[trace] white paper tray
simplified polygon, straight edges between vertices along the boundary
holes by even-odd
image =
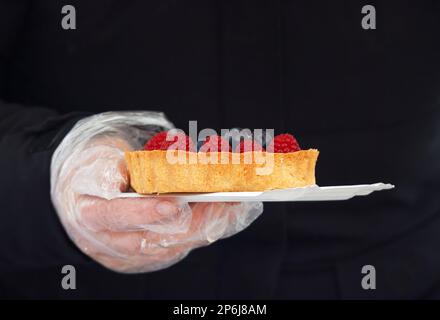
[[[368,195],[375,191],[386,190],[394,188],[393,184],[375,183],[377,184],[363,185],[329,186],[325,187],[320,187],[316,185],[300,188],[281,189],[262,192],[227,192],[205,193],[171,193],[156,195],[142,195],[135,193],[124,193],[119,196],[123,198],[134,197],[177,197],[187,202],[250,202],[254,201],[273,202],[313,201],[329,201],[346,200],[356,196],[363,196]]]

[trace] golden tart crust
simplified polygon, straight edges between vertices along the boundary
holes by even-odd
[[[144,194],[170,193],[181,192],[223,192],[246,191],[260,191],[307,186],[315,184],[315,168],[319,151],[314,149],[296,151],[292,153],[275,153],[268,155],[260,151],[240,153],[234,156],[240,156],[240,163],[233,163],[232,158],[234,154],[227,152],[218,152],[205,154],[182,151],[173,151],[182,153],[187,159],[199,159],[200,156],[217,157],[217,163],[192,163],[188,161],[173,164],[168,161],[165,150],[141,151],[126,152],[125,157],[130,177],[130,185],[137,193]],[[273,155],[273,169],[270,174],[262,174],[256,169],[264,167],[264,163],[253,161],[246,163],[244,158],[251,159],[268,157]],[[228,163],[221,163],[221,159],[229,159]]]

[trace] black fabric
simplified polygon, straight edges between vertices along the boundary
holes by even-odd
[[[0,162],[1,166],[0,229],[0,296],[34,298],[420,298],[439,297],[440,202],[438,196],[440,189],[440,116],[439,112],[440,70],[439,54],[440,8],[438,1],[367,1],[377,9],[377,30],[364,31],[360,26],[364,1],[222,0],[157,1],[71,0],[77,11],[77,30],[63,30],[60,26],[62,1],[0,0]],[[164,111],[175,125],[185,130],[189,120],[198,120],[199,128],[211,127],[215,129],[235,127],[274,128],[278,133],[288,131],[295,134],[303,147],[315,147],[321,150],[317,171],[319,185],[371,183],[381,181],[394,183],[397,189],[343,202],[265,204],[265,212],[251,227],[234,237],[194,251],[182,262],[165,270],[141,275],[122,275],[104,269],[80,253],[68,239],[58,221],[49,197],[49,168],[51,155],[60,140],[77,120],[91,113],[135,109]],[[77,290],[67,291],[61,289],[61,266],[72,263],[77,268]],[[377,272],[377,290],[367,291],[361,289],[361,267],[366,264],[375,265]]]

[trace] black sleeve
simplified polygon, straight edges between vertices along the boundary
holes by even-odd
[[[13,56],[14,44],[20,41],[20,30],[26,18],[27,0],[0,0],[0,179],[1,183],[0,192],[0,274],[12,270],[31,268],[89,261],[68,239],[59,221],[50,199],[49,185],[51,155],[58,144],[78,119],[84,117],[84,114],[74,113],[61,115],[47,107],[25,106],[6,101],[7,71],[8,60]]]

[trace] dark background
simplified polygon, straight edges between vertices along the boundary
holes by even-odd
[[[265,0],[117,1],[50,1],[0,0],[0,139],[2,174],[0,225],[0,297],[51,298],[413,298],[436,297],[440,288],[440,201],[438,197],[440,177],[440,116],[439,112],[440,80],[439,44],[440,6],[438,1],[274,1]],[[104,269],[80,254],[61,229],[49,200],[49,164],[53,149],[76,120],[87,114],[113,110],[159,110],[165,112],[171,121],[185,130],[189,120],[198,120],[199,128],[275,128],[277,133],[292,132],[304,148],[317,147],[321,153],[317,169],[317,180],[320,185],[390,182],[396,185],[395,190],[344,202],[314,203],[265,204],[265,214],[247,230],[232,238],[193,252],[186,260],[166,270],[143,275],[119,275]],[[78,289],[74,292],[62,291],[60,269],[65,263],[77,266]],[[361,269],[364,264],[373,264],[378,271],[378,290],[367,292],[360,287]],[[74,5],[77,11],[77,30],[62,30],[61,25],[61,7],[66,4]],[[377,12],[377,30],[363,30],[361,8],[365,4],[375,5]]]

